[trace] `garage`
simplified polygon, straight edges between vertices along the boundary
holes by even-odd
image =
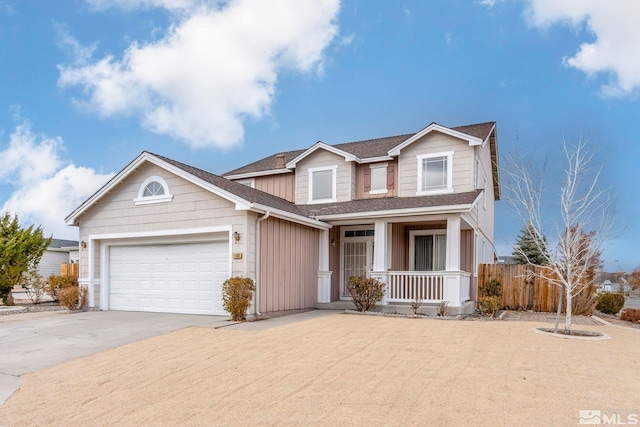
[[[222,284],[229,276],[229,266],[230,258],[228,240],[208,242],[111,246],[109,252],[109,310],[116,310],[216,315],[226,315],[222,305]]]

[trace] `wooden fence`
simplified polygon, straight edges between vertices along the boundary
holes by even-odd
[[[62,263],[60,266],[60,275],[63,276],[68,276],[79,277],[79,264],[77,263]]]
[[[504,264],[479,264],[478,281],[480,290],[490,280],[495,279],[501,283],[503,291],[503,308],[514,310],[533,310],[537,312],[556,312],[559,300],[561,288],[549,283],[548,279],[540,277],[541,269],[535,266]]]

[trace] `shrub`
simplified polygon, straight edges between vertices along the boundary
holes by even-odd
[[[55,301],[59,301],[58,295],[58,291],[65,288],[72,287],[78,287],[78,279],[73,276],[60,276],[52,275],[48,278],[47,285],[47,291]]]
[[[347,288],[350,293],[352,301],[358,311],[364,312],[373,310],[378,302],[379,302],[384,298],[386,284],[374,278],[369,278],[362,276],[354,276],[349,278]]]
[[[39,304],[43,296],[47,291],[48,287],[46,280],[36,274],[26,273],[21,280],[22,286],[25,288],[27,295],[34,304]]]
[[[622,310],[621,315],[621,320],[629,321],[633,323],[640,323],[640,309],[632,308],[626,308]]]
[[[596,309],[601,312],[607,314],[615,315],[623,308],[625,300],[624,295],[620,293],[613,293],[605,292],[600,295],[598,301]]]
[[[70,310],[79,310],[84,308],[86,304],[87,294],[87,288],[76,286],[69,286],[57,290],[57,295],[59,299],[59,303]]]
[[[414,316],[417,316],[419,308],[420,308],[422,304],[422,300],[420,298],[416,297],[411,303],[410,305],[412,312]]]
[[[237,321],[245,320],[245,314],[250,305],[255,289],[255,284],[253,280],[249,278],[237,277],[233,277],[226,280],[223,284],[223,308],[229,313],[232,320]]]
[[[502,306],[502,301],[503,293],[501,284],[495,279],[493,279],[486,283],[485,286],[480,289],[480,295],[478,299],[478,306],[482,315],[489,316],[493,318],[498,311]]]
[[[449,312],[449,301],[442,301],[439,303],[438,310],[438,316],[444,317],[448,316]]]

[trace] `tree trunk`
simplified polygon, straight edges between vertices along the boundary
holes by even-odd
[[[564,290],[565,288],[563,283],[561,290],[558,305],[556,316],[556,320],[554,329],[554,333],[557,333],[558,331],[560,315],[561,315],[563,300],[564,294]]]
[[[572,313],[572,296],[571,291],[567,287],[566,298],[567,301],[566,306],[565,327],[565,332],[569,334],[571,333]]]

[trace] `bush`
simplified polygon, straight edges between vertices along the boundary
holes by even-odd
[[[354,276],[349,278],[347,288],[350,292],[351,298],[357,310],[363,312],[373,310],[378,302],[379,302],[384,298],[386,284],[374,278],[369,278],[362,276]]]
[[[613,293],[605,292],[600,295],[598,301],[596,309],[605,314],[615,315],[623,308],[625,300],[624,295],[620,293]]]
[[[71,286],[58,289],[57,294],[60,304],[69,309],[70,310],[79,310],[84,308],[86,304],[87,296],[87,288],[76,286]]]
[[[233,277],[224,281],[222,290],[223,294],[223,308],[229,313],[232,320],[237,321],[245,320],[245,314],[250,305],[255,289],[255,284],[253,280],[249,278],[237,277]]]
[[[633,323],[640,323],[640,309],[632,308],[625,308],[621,313],[621,320],[629,321]]]
[[[502,301],[503,293],[501,284],[495,279],[493,279],[486,283],[485,286],[480,289],[480,295],[478,299],[478,307],[480,310],[482,315],[489,316],[493,318],[498,311],[502,306]]]
[[[22,276],[21,283],[27,294],[27,295],[34,304],[39,304],[41,300],[45,293],[47,293],[48,285],[47,281],[40,276],[31,273],[27,273]]]
[[[47,285],[47,292],[50,294],[54,301],[59,301],[58,294],[59,290],[62,289],[72,287],[79,287],[78,278],[71,276],[60,276],[52,275],[48,278]]]

